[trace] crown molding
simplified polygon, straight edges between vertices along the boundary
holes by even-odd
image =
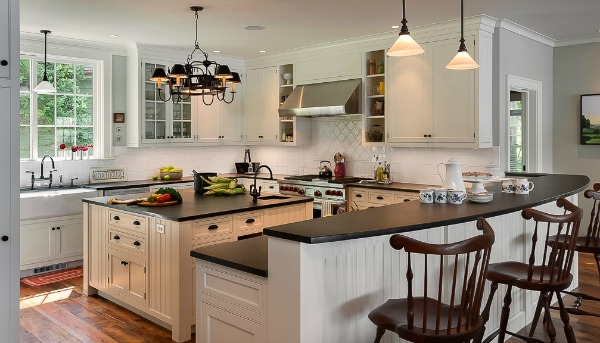
[[[506,30],[520,35],[538,42],[548,46],[553,47],[552,48],[556,46],[557,41],[549,37],[518,24],[506,19],[501,19],[503,20],[498,21],[496,25],[497,28],[501,28]]]
[[[585,44],[594,43],[600,43],[600,36],[596,36],[592,37],[588,37],[576,39],[557,41],[555,45],[557,47],[561,47],[568,46]]]
[[[98,53],[98,51],[107,52],[114,55],[126,55],[126,46],[122,45],[114,44],[70,38],[62,37],[50,34],[48,38],[48,42],[49,46],[52,45],[52,49],[65,50],[72,50],[85,52]],[[26,51],[35,50],[41,47],[43,50],[44,42],[44,35],[37,33],[26,32],[20,31],[20,49]]]

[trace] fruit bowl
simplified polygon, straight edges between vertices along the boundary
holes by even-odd
[[[169,179],[172,180],[178,180],[182,178],[183,174],[183,172],[160,172],[160,176],[159,174],[160,179],[164,180],[166,175],[169,175]]]

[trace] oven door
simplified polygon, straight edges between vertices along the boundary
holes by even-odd
[[[346,212],[346,202],[342,200],[330,200],[314,198],[313,203],[313,218],[326,217],[324,216],[340,214]]]

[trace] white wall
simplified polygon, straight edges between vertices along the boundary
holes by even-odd
[[[553,141],[554,169],[555,173],[565,173],[586,175],[591,179],[591,183],[600,182],[600,146],[585,146],[579,145],[580,95],[585,94],[600,94],[600,69],[597,64],[600,59],[600,42],[554,48],[554,77],[557,81],[554,86],[554,137]],[[591,203],[580,194],[579,199],[580,206],[584,208],[586,221],[591,209]]]
[[[494,95],[493,106],[494,128],[494,145],[500,147],[499,155],[501,165],[507,170],[507,158],[506,117],[507,109],[506,76],[511,75],[533,80],[540,81],[543,87],[542,104],[542,133],[543,150],[541,172],[553,172],[553,155],[551,150],[553,133],[553,85],[554,81],[553,70],[553,47],[524,35],[536,36],[522,27],[518,28],[523,35],[515,33],[502,27],[497,27],[494,36],[494,76],[493,89]],[[514,24],[508,27],[514,30]]]

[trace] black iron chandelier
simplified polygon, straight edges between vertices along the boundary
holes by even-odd
[[[241,84],[241,80],[239,74],[235,72],[231,72],[228,66],[208,59],[208,54],[199,47],[198,40],[198,12],[202,11],[203,7],[197,6],[193,6],[189,8],[195,12],[196,26],[196,35],[194,49],[188,57],[185,65],[179,64],[174,64],[172,68],[168,70],[168,74],[163,68],[156,68],[150,80],[155,82],[159,95],[160,100],[167,102],[171,100],[175,103],[188,100],[192,96],[202,96],[203,103],[211,106],[215,98],[228,104],[234,101],[235,92],[235,84]],[[196,51],[200,51],[204,55],[204,60],[200,61],[193,60],[193,55]],[[168,98],[161,90],[163,81],[168,86],[169,92]],[[231,96],[229,100],[225,99],[228,85],[232,85],[230,91]]]

